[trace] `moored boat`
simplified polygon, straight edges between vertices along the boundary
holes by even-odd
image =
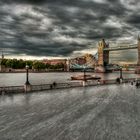
[[[81,74],[83,75],[77,75],[71,76],[71,80],[100,80],[101,78],[101,77],[93,75],[87,75]]]

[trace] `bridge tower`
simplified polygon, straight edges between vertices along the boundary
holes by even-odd
[[[135,72],[135,73],[140,74],[140,37],[138,35],[138,45],[137,43],[138,47],[137,45],[138,49],[138,57],[137,66]]]
[[[103,66],[103,67],[109,64],[109,51],[104,51],[104,47],[105,48],[109,47],[108,43],[107,45],[104,39],[101,39],[103,40],[99,42],[98,47],[98,64],[99,66]]]
[[[138,60],[137,65],[140,66],[140,37],[138,35]]]

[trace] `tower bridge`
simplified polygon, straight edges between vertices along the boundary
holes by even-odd
[[[106,43],[104,39],[101,39],[103,40],[99,42],[98,47],[98,69],[100,69],[100,71],[105,72],[106,72],[106,68],[109,64],[109,52],[112,51],[128,50],[129,49],[137,49],[138,51],[138,59],[137,64],[136,73],[140,73],[140,39],[138,36],[138,43],[136,44],[125,45],[121,46],[113,47],[109,47],[109,44]]]
[[[95,68],[96,65],[96,69],[100,71],[101,72],[106,72],[109,67],[109,53],[112,51],[118,51],[122,50],[137,49],[138,51],[138,59],[137,64],[136,73],[140,73],[140,39],[138,36],[138,42],[137,44],[123,45],[118,46],[114,47],[110,47],[109,44],[107,44],[103,38],[98,44],[98,50],[96,54],[94,54],[92,60],[91,59],[89,60],[83,65],[76,64],[76,63],[71,61],[70,66],[73,69],[86,67],[89,68]]]

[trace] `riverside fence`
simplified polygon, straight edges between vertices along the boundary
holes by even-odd
[[[31,88],[30,92],[39,91],[47,90],[60,89],[70,88],[79,87],[83,87],[83,81],[78,81],[74,82],[70,82],[62,83],[43,84],[35,85],[31,85],[30,84]],[[25,85],[20,85],[22,86],[6,86],[0,87],[0,94],[6,94],[19,93],[23,93],[27,92],[25,90]],[[115,84],[119,83],[115,80],[117,79],[110,79],[108,80],[96,80],[86,81],[84,85],[85,86],[92,86],[103,85]],[[121,83],[126,83],[133,82],[135,81],[140,82],[140,78],[126,78],[128,79],[123,79]]]

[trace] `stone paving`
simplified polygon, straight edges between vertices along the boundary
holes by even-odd
[[[139,140],[140,138],[140,90],[129,84],[124,84],[122,85],[98,86],[94,87],[80,88],[60,90],[48,91],[34,93],[25,95],[25,94],[20,95],[0,96],[0,140]]]

